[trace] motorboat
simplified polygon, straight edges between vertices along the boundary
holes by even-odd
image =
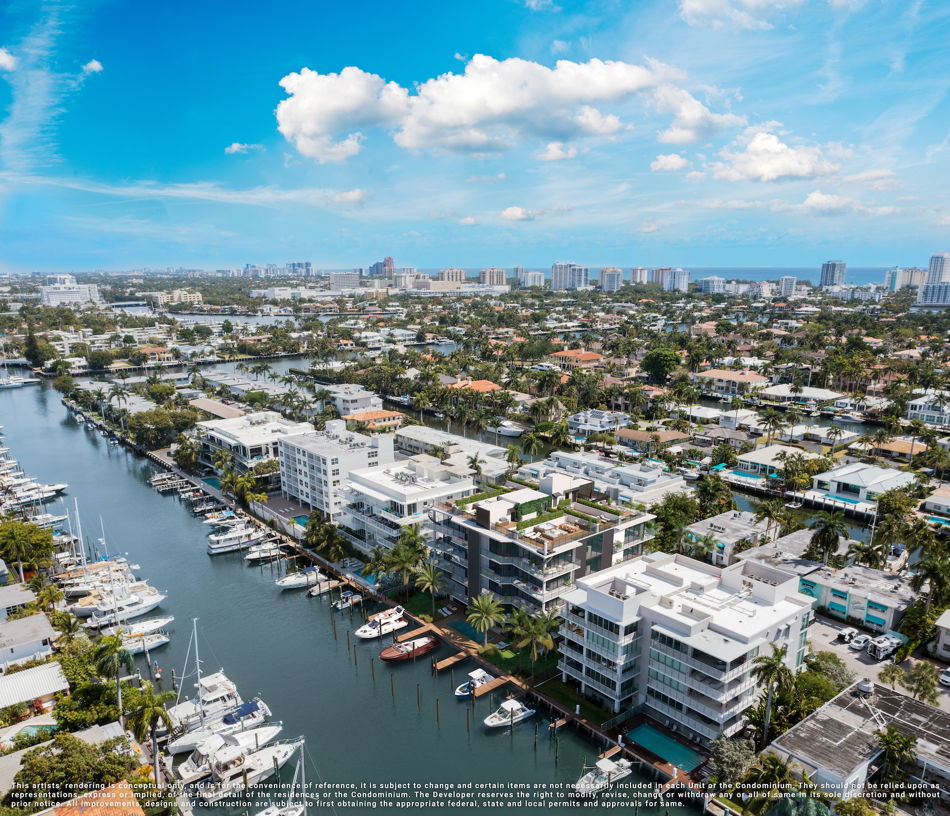
[[[122,635],[122,645],[125,650],[133,655],[148,653],[153,650],[168,644],[170,641],[170,636],[162,631],[139,635]]]
[[[392,609],[379,613],[371,618],[367,623],[355,630],[355,636],[364,639],[374,639],[397,631],[408,626],[408,622],[403,616],[405,611],[403,607],[399,606]]]
[[[837,417],[839,420],[850,423],[863,423],[866,419],[861,415],[853,413],[845,413]]]
[[[624,778],[632,773],[633,765],[629,760],[622,758],[615,760],[604,758],[597,761],[593,768],[584,773],[573,786],[577,795],[590,796],[604,791],[617,781]]]
[[[213,555],[247,549],[263,540],[265,533],[257,528],[246,524],[242,524],[220,533],[212,533],[208,537],[207,553]]]
[[[241,703],[224,712],[205,718],[203,724],[199,721],[196,727],[188,729],[182,728],[172,734],[164,749],[171,755],[192,751],[200,744],[215,735],[222,736],[247,731],[261,726],[271,714],[270,709],[259,698]]]
[[[363,596],[356,592],[348,590],[344,590],[341,594],[340,598],[335,601],[331,604],[332,608],[336,610],[341,611],[348,609],[363,601]]]
[[[326,576],[315,567],[308,567],[293,573],[289,573],[275,581],[275,585],[282,590],[304,588],[318,584],[323,581],[327,580]]]
[[[275,540],[270,540],[250,547],[244,558],[248,563],[260,563],[275,560],[283,555],[283,551],[280,543]]]
[[[164,617],[151,618],[131,624],[119,624],[99,630],[101,635],[121,635],[127,637],[136,637],[157,632],[167,626],[175,620],[174,616],[162,616]]]
[[[456,688],[454,693],[456,698],[463,699],[470,699],[477,688],[494,680],[494,676],[480,668],[473,671],[468,674],[469,680],[461,684]]]
[[[182,763],[175,768],[175,773],[183,784],[192,784],[210,775],[215,756],[224,749],[239,748],[249,752],[256,751],[272,742],[282,730],[282,724],[277,723],[227,735],[214,735],[200,743]]]
[[[306,813],[308,798],[308,790],[306,781],[304,747],[302,742],[299,757],[290,786],[286,801],[283,805],[270,805],[255,816],[302,816]]]
[[[223,672],[221,671],[200,677],[195,684],[197,691],[194,697],[175,704],[167,709],[174,727],[183,726],[197,726],[203,719],[217,714],[221,715],[243,702],[234,683]]]
[[[301,746],[304,739],[300,738],[296,740],[271,744],[253,752],[248,752],[240,748],[232,747],[220,750],[216,755],[212,764],[209,782],[201,788],[199,796],[203,803],[208,804],[218,801],[253,786],[275,774],[293,755]]]
[[[484,725],[489,728],[499,728],[513,725],[529,718],[535,714],[535,710],[527,707],[524,703],[519,700],[511,699],[503,701],[498,709],[484,719]]]
[[[240,520],[233,510],[222,510],[218,511],[212,510],[204,516],[204,524],[225,526],[235,521]]]
[[[152,593],[131,595],[124,599],[115,603],[107,613],[99,614],[93,614],[83,625],[87,628],[100,628],[145,615],[160,605],[168,596],[153,590]]]
[[[519,424],[509,420],[500,420],[495,425],[485,428],[489,433],[497,433],[498,435],[515,438],[521,436],[525,429]]]
[[[413,659],[439,648],[440,642],[435,636],[428,635],[422,637],[395,644],[382,650],[379,654],[380,659],[386,662],[396,662]]]

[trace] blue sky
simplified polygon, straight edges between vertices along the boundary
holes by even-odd
[[[560,258],[595,265],[814,266],[830,256],[855,265],[925,264],[931,252],[950,249],[950,58],[950,5],[940,0],[598,0],[480,0],[476,2],[234,2],[9,0],[0,4],[0,269],[35,270],[239,265],[309,259],[321,267],[366,266],[385,255],[412,266],[547,265]]]

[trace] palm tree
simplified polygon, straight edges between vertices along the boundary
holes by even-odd
[[[766,501],[760,502],[756,508],[754,517],[756,522],[764,520],[767,521],[766,538],[771,540],[770,532],[774,524],[781,524],[785,516],[785,509],[783,504],[778,498]]]
[[[889,685],[895,690],[898,684],[903,684],[906,677],[904,669],[893,663],[889,663],[879,672],[878,677],[879,682]]]
[[[745,775],[737,786],[737,790],[752,790],[756,793],[744,802],[743,813],[765,813],[774,802],[787,796],[789,791],[798,785],[791,765],[776,755],[771,753],[761,755]]]
[[[844,431],[838,426],[834,425],[827,431],[827,437],[832,441],[830,454],[833,458],[837,449],[837,441],[844,435]]]
[[[157,737],[158,726],[163,725],[170,729],[174,723],[165,707],[166,703],[175,698],[175,693],[171,691],[155,692],[151,683],[145,680],[135,696],[135,702],[128,713],[128,725],[136,739],[141,743],[148,737],[150,738],[154,772],[156,786],[162,787],[159,772]]]
[[[488,631],[505,619],[501,603],[491,593],[482,593],[471,600],[468,609],[466,619],[475,629],[483,634],[483,646],[487,644]]]
[[[516,445],[513,444],[506,447],[506,459],[510,466],[512,471],[516,470],[521,465],[521,459],[519,451]]]
[[[855,540],[850,545],[847,552],[848,557],[853,558],[856,563],[865,565],[873,569],[879,569],[882,565],[885,559],[883,542],[868,542]]]
[[[554,648],[553,632],[558,628],[560,621],[556,612],[542,611],[528,617],[526,627],[522,629],[519,640],[514,643],[517,648],[530,647],[532,671],[532,678],[534,674],[534,669],[538,656],[539,649],[550,650]]]
[[[536,433],[529,432],[522,435],[521,442],[523,451],[529,456],[536,456],[543,448],[543,443]]]
[[[810,541],[809,549],[813,549],[821,556],[823,561],[827,563],[828,558],[837,551],[840,538],[847,536],[848,531],[843,514],[838,511],[831,511],[821,510],[816,513],[814,521],[811,527],[813,531]]]
[[[761,426],[767,431],[767,444],[771,444],[774,434],[778,432],[785,424],[784,418],[781,413],[774,408],[766,407],[759,415],[759,419]]]
[[[482,461],[480,458],[478,452],[467,458],[468,467],[473,471],[477,478],[482,475]]]
[[[76,637],[84,632],[81,621],[75,616],[64,610],[60,610],[51,615],[51,622],[54,627],[61,632],[59,640],[65,644],[71,643]]]
[[[771,720],[773,702],[776,691],[785,692],[790,690],[794,682],[794,675],[785,662],[787,654],[787,646],[778,647],[771,642],[772,655],[760,655],[753,660],[752,676],[759,685],[765,685],[767,689],[767,697],[761,747],[764,748],[767,743]]]
[[[916,760],[917,738],[903,733],[893,726],[888,725],[883,730],[875,732],[875,742],[882,752],[881,756],[885,781],[898,784],[906,778],[903,768]]]
[[[432,562],[425,563],[416,570],[415,582],[415,586],[422,591],[430,593],[432,602],[432,617],[435,618],[435,596],[443,589],[442,573]]]
[[[911,587],[919,592],[927,585],[926,610],[929,613],[934,600],[943,598],[947,595],[950,584],[950,556],[945,552],[933,547],[929,547],[924,550],[923,558],[914,565],[914,573],[910,578]]]
[[[120,722],[123,722],[123,714],[121,678],[123,668],[130,673],[134,665],[132,656],[124,647],[121,637],[117,635],[102,637],[96,645],[93,651],[93,659],[96,671],[100,676],[114,678],[116,683],[117,703],[119,711]]]

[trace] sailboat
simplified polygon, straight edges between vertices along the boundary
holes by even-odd
[[[305,772],[304,741],[301,741],[300,754],[286,801],[283,805],[272,805],[259,812],[256,816],[304,816],[307,808],[307,786]]]

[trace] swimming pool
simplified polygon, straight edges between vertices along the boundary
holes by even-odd
[[[201,480],[210,486],[215,489],[220,489],[220,479],[217,477],[208,477]]]
[[[364,576],[362,572],[362,567],[353,573],[354,576],[372,587],[376,587],[378,583],[377,575],[372,575]]]
[[[743,477],[751,479],[760,480],[763,478],[761,475],[752,473],[737,469],[735,469],[730,472],[734,475]]]
[[[929,516],[928,520],[934,523],[944,526],[950,526],[950,520],[937,516]]]
[[[305,515],[299,515],[294,517],[294,521],[300,526],[306,528],[308,520],[309,520],[309,516]]]
[[[483,635],[479,632],[470,624],[464,620],[455,620],[450,623],[451,627],[464,636],[470,638],[479,644],[483,639]]]
[[[861,502],[857,499],[848,498],[830,494],[825,497],[835,501],[840,501],[849,504],[855,505]]]
[[[626,734],[626,738],[640,745],[658,757],[687,772],[692,771],[705,761],[702,755],[655,728],[647,723],[643,723]]]
[[[27,725],[17,731],[13,737],[15,740],[17,737],[24,738],[28,737],[33,738],[41,736],[47,736],[51,737],[55,732],[59,730],[59,726],[55,724],[50,724],[46,725]]]

